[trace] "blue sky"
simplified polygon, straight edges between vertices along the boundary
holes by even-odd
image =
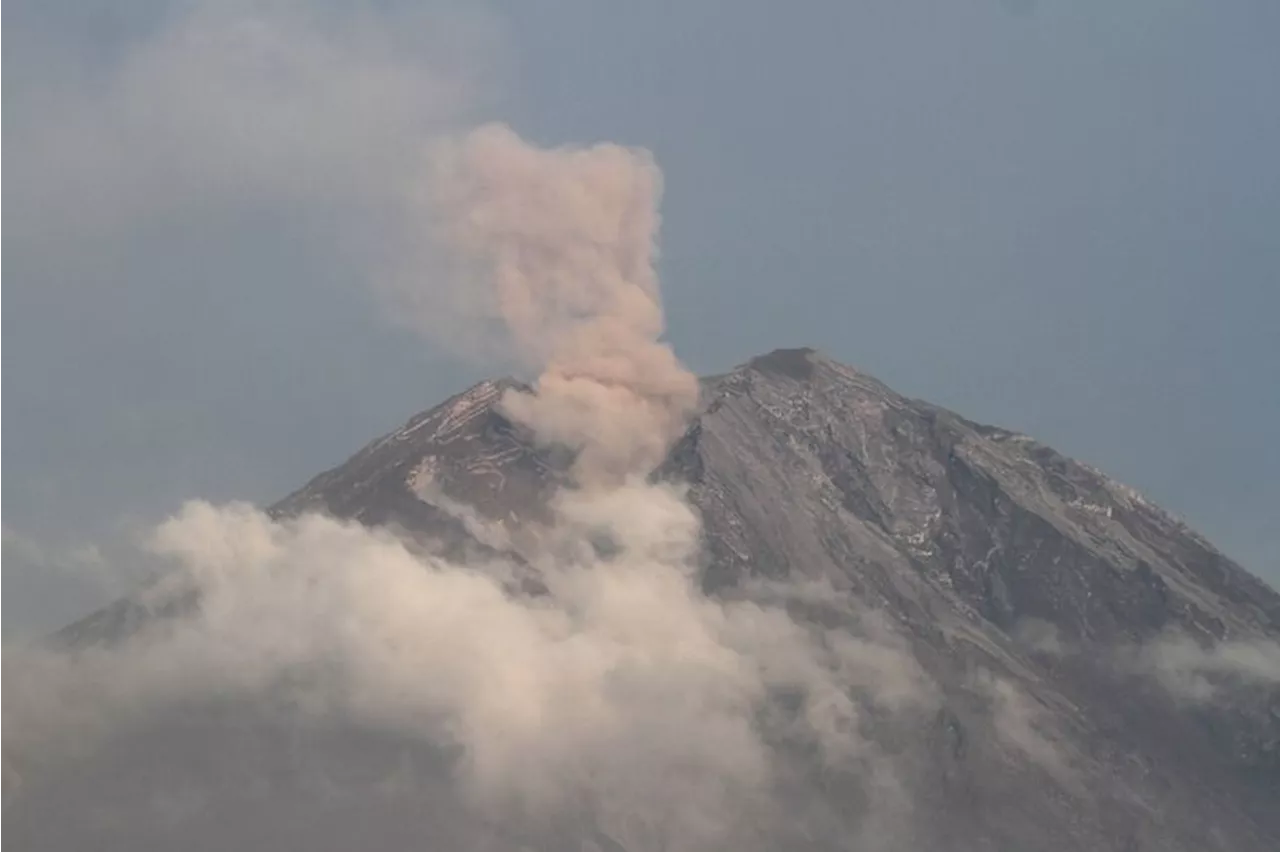
[[[188,498],[271,500],[494,367],[460,361],[390,322],[375,287],[392,199],[432,137],[497,118],[539,144],[611,141],[651,148],[665,174],[661,263],[671,342],[693,368],[715,372],[775,346],[814,345],[898,388],[981,420],[1025,431],[1138,487],[1272,583],[1280,581],[1274,531],[1280,527],[1280,337],[1273,329],[1280,304],[1280,50],[1280,6],[1269,0],[1048,0],[475,4],[30,0],[7,4],[3,90],[9,175],[4,266],[4,632],[47,630],[118,590],[113,548]]]

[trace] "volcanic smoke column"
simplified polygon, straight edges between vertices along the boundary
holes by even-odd
[[[582,486],[615,484],[630,474],[645,474],[658,464],[697,403],[698,382],[660,339],[665,324],[654,262],[662,175],[647,151],[607,144],[586,148],[539,149],[528,144],[504,125],[487,125],[433,150],[426,198],[432,238],[449,260],[447,279],[455,305],[501,326],[508,348],[523,366],[539,372],[532,393],[511,393],[503,402],[508,415],[531,428],[541,441],[565,445],[579,452],[573,474]]]

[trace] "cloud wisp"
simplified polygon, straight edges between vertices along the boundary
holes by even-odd
[[[1224,691],[1229,694],[1233,687],[1253,687],[1274,688],[1280,685],[1280,643],[1264,638],[1257,638],[1221,641],[1205,646],[1186,634],[1168,634],[1137,647],[1123,649],[1119,659],[1123,669],[1152,678],[1176,700],[1192,704],[1204,704],[1223,700]]]

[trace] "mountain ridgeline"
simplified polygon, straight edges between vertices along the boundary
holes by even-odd
[[[828,765],[798,746],[781,751],[775,825],[755,836],[761,848],[903,850],[1187,850],[1275,850],[1280,838],[1280,596],[1182,523],[1126,486],[1021,434],[972,422],[942,408],[901,396],[868,376],[807,349],[778,350],[702,382],[700,409],[650,480],[680,488],[700,524],[696,583],[709,601],[782,602],[797,622],[865,643],[870,625],[923,675],[913,701],[870,701],[859,718],[865,749],[850,766]],[[457,807],[446,755],[427,755],[412,797],[352,791],[366,775],[377,790],[408,749],[393,736],[365,731],[316,732],[305,725],[214,703],[136,726],[67,768],[32,779],[7,797],[5,836],[24,848],[166,848],[565,849],[642,851],[591,820],[557,822],[515,837]],[[520,531],[545,519],[550,496],[567,486],[571,457],[564,449],[543,447],[502,413],[501,396],[517,382],[486,381],[421,414],[269,509],[276,520],[316,512],[385,529],[448,559],[475,562],[518,555]],[[124,601],[64,630],[58,641],[74,652],[116,642],[154,621],[183,618],[199,600]],[[273,783],[271,794],[246,794],[245,766]],[[221,785],[230,792],[176,796],[193,785]],[[701,849],[693,840],[650,848]],[[864,683],[853,677],[848,689],[857,701]]]

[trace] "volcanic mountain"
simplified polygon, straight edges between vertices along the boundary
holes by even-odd
[[[853,613],[872,614],[926,676],[930,698],[906,710],[870,709],[863,719],[876,756],[855,771],[813,765],[797,748],[778,804],[789,827],[760,841],[761,848],[919,850],[1275,850],[1280,837],[1280,595],[1138,493],[1022,434],[976,423],[934,405],[901,396],[870,377],[808,349],[777,350],[702,383],[700,409],[651,480],[680,487],[701,522],[697,582],[708,599],[753,601],[791,588],[787,609],[802,622],[855,635]],[[402,747],[391,737],[356,732],[315,747],[311,730],[204,705],[129,732],[68,768],[27,780],[6,797],[5,838],[25,849],[297,848],[620,849],[627,843],[587,821],[516,838],[461,813],[443,781],[412,798],[333,792],[371,765],[396,766]],[[519,554],[520,531],[542,519],[550,495],[567,486],[570,453],[541,445],[503,413],[502,394],[520,384],[503,380],[482,383],[413,418],[269,509],[278,520],[315,512],[382,528],[457,560]],[[153,622],[182,618],[199,600],[150,597],[124,601],[64,630],[56,641],[73,652],[109,645]],[[186,795],[195,778],[233,792]]]

